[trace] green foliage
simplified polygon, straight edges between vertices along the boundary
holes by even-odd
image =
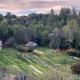
[[[18,46],[17,45],[16,49],[21,52],[33,52],[34,48],[27,47],[22,45]]]
[[[53,30],[53,33],[49,35],[50,41],[50,47],[52,48],[59,49],[60,39],[60,30],[56,28]]]
[[[80,17],[79,13],[77,16],[76,12],[76,8],[75,10],[74,6],[72,11],[68,8],[61,8],[60,13],[61,14],[55,14],[54,10],[52,8],[51,11],[47,14],[38,14],[34,13],[30,14],[27,16],[21,16],[19,17],[13,14],[12,15],[9,11],[5,16],[1,15],[0,16],[0,38],[2,41],[4,46],[4,43],[9,42],[10,42],[10,44],[14,46],[11,42],[11,41],[15,43],[15,44],[17,43],[19,45],[25,44],[30,41],[36,42],[38,45],[43,46],[48,46],[50,44],[51,47],[54,48],[62,49],[71,48],[79,49],[80,47],[80,30],[79,25],[80,27],[79,21],[79,17]],[[11,39],[14,38],[14,40]],[[57,29],[56,31],[54,30]],[[52,36],[49,36],[50,35]]]
[[[26,30],[26,29],[23,25],[23,27],[20,25],[15,25],[13,29],[13,34],[14,38],[18,44],[25,44],[28,40],[28,36]]]
[[[63,8],[62,6],[59,17],[61,18],[59,19],[63,21],[63,22],[62,26],[63,25],[67,24],[67,21],[70,20],[71,14],[71,10],[68,8]]]
[[[55,69],[52,70],[52,69],[48,71],[46,72],[48,73],[43,73],[45,74],[41,76],[39,80],[79,80],[80,78],[80,77],[76,75],[72,75],[69,71],[69,66],[66,66],[68,67],[64,67],[66,68],[64,73],[63,69],[64,71],[64,69],[63,67],[61,71],[59,67],[58,71]]]
[[[7,40],[5,39],[7,39],[12,36],[12,32],[10,32],[11,28],[7,23],[1,22],[0,25],[0,38],[3,42]]]
[[[5,47],[17,48],[15,47],[18,45],[15,40],[14,37],[11,37],[5,41],[4,46]]]
[[[67,26],[63,27],[63,32],[64,32],[66,37],[66,41],[74,48],[77,48],[78,49],[79,40],[80,38],[79,39],[80,33],[80,29],[76,21],[77,20],[72,19],[74,20],[72,20],[69,22],[68,22]]]
[[[4,18],[4,17],[1,13],[0,15],[0,20],[1,22]]]

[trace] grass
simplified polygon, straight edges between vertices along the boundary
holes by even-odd
[[[28,74],[34,75],[35,76],[40,77],[41,80],[50,80],[47,78],[48,79],[44,79],[44,77],[42,76],[48,76],[48,77],[52,75],[53,74],[57,75],[57,71],[59,73],[60,77],[63,76],[63,77],[62,77],[63,79],[54,79],[55,80],[64,80],[64,74],[65,76],[66,74],[68,78],[68,76],[70,77],[69,75],[73,76],[72,73],[71,72],[70,65],[76,62],[75,61],[75,60],[69,56],[64,52],[53,53],[53,51],[51,49],[47,48],[37,48],[37,50],[44,52],[44,54],[40,56],[37,56],[31,53],[21,53],[13,49],[4,49],[0,51],[0,67],[7,67],[9,69],[9,73],[14,75],[18,73],[19,72],[24,72]],[[77,77],[76,78],[75,80],[79,80],[80,78],[80,76],[79,79],[77,79],[78,77],[76,76],[73,77]],[[48,71],[52,73],[47,74]],[[69,80],[70,79],[65,79],[65,80]],[[55,77],[54,75],[53,77]],[[42,77],[43,79],[41,79]]]

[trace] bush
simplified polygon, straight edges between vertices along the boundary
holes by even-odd
[[[27,76],[24,74],[21,73],[19,74],[16,76],[15,75],[15,80],[27,80]]]
[[[67,52],[70,56],[73,56],[80,57],[80,51],[78,50],[72,49],[68,49]]]
[[[15,80],[39,80],[37,78],[29,74],[21,73],[22,72],[18,73],[15,77]]]
[[[17,46],[17,50],[21,52],[28,52],[29,48],[28,50],[28,47],[25,47],[21,45],[19,46]]]
[[[10,47],[14,48],[18,45],[17,44],[15,40],[14,37],[12,37],[8,39],[5,41],[4,47]]]
[[[3,66],[0,66],[0,80],[4,80],[2,79],[7,76],[9,72],[9,69]]]
[[[34,49],[32,48],[20,45],[21,46],[17,46],[16,49],[21,52],[33,52]]]
[[[72,73],[76,74],[80,74],[80,61],[71,66]]]
[[[80,78],[78,79],[79,78],[75,76],[77,75],[72,75],[69,71],[68,73],[68,69],[65,70],[65,72],[60,70],[54,69],[52,70],[46,72],[48,73],[45,73],[41,76],[39,80],[79,80]],[[62,69],[61,67],[60,69]]]

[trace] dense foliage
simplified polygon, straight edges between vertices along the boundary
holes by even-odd
[[[62,8],[60,12],[60,14],[55,14],[53,9],[51,9],[51,11],[47,14],[38,14],[34,13],[30,14],[27,16],[17,16],[10,13],[8,12],[4,17],[1,13],[0,16],[0,39],[2,40],[3,44],[3,46],[13,47],[14,48],[19,45],[23,45],[30,41],[32,41],[36,43],[41,46],[50,46],[52,48],[59,49],[63,49],[72,48],[79,49],[80,47],[80,14],[77,14],[75,8],[73,8],[73,10],[68,9],[70,8]]]

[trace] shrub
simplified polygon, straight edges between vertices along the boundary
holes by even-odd
[[[76,74],[80,74],[80,61],[71,66],[72,73]]]
[[[39,80],[79,80],[80,78],[78,79],[79,78],[75,76],[77,75],[73,75],[69,72],[65,72],[60,70],[52,69],[54,70],[47,71],[47,73],[45,73],[41,76]],[[69,71],[67,69],[64,71]],[[61,69],[61,68],[60,67],[60,69]]]
[[[19,73],[15,76],[15,80],[39,80],[37,78],[29,74]]]
[[[72,49],[68,49],[67,52],[70,56],[73,56],[80,57],[80,51],[78,50]]]
[[[25,74],[20,73],[20,75],[19,73],[16,77],[15,75],[15,80],[27,80],[27,78]]]
[[[8,39],[5,41],[4,47],[10,47],[14,48],[18,45],[17,44],[15,40],[14,37],[12,37]]]
[[[21,52],[28,52],[29,48],[28,50],[28,47],[25,47],[21,45],[19,46],[17,46],[17,50]]]
[[[34,48],[24,46],[20,45],[21,46],[17,46],[16,49],[21,52],[33,52]]]
[[[9,72],[8,68],[2,66],[2,68],[0,65],[0,80],[4,80],[2,79],[7,76]]]

